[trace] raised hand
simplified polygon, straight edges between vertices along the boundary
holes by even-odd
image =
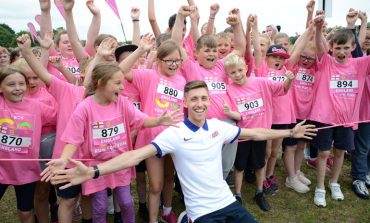
[[[22,35],[18,37],[16,41],[18,46],[21,51],[28,49],[30,49],[31,45],[31,41],[29,35],[27,34],[22,34]]]
[[[100,13],[100,9],[94,4],[94,0],[87,0],[86,3],[86,5],[90,11],[93,15],[99,15]]]
[[[178,11],[178,14],[183,15],[185,17],[190,16],[191,13],[195,10],[193,6],[184,5],[180,7]]]
[[[355,24],[358,18],[358,11],[357,11],[352,8],[350,8],[346,16],[347,26],[350,28],[354,28],[355,26]]]
[[[50,0],[39,0],[40,7],[41,11],[50,11],[50,7],[51,5]]]
[[[313,14],[313,13],[315,6],[315,0],[311,0],[307,3],[306,7],[307,11],[312,14]]]
[[[324,15],[318,15],[320,16],[316,16],[313,21],[314,21],[314,25],[317,27],[323,28],[322,27],[325,21],[324,20],[325,16],[324,18]]]
[[[63,7],[65,11],[72,11],[72,10],[74,6],[75,1],[73,0],[64,0],[62,1],[63,3]]]
[[[140,17],[140,9],[136,7],[132,7],[131,10],[131,19],[134,20],[138,20]]]
[[[239,16],[235,14],[231,14],[227,17],[226,21],[228,25],[229,24],[231,26],[235,26],[239,24],[240,22]]]
[[[283,67],[284,71],[285,69],[285,74],[288,79],[290,80],[294,80],[295,77],[293,72],[289,70],[284,66]]]
[[[367,16],[366,12],[359,11],[358,13],[358,17],[361,21],[362,22],[367,22]]]
[[[167,111],[165,111],[159,118],[159,125],[166,126],[171,126],[178,127],[176,124],[179,122],[183,121],[184,114],[178,110],[177,110],[173,112],[172,113]]]
[[[258,23],[257,15],[251,15],[253,14],[249,15],[248,20],[248,21],[250,24],[252,28],[258,28],[258,26],[257,21]]]
[[[315,125],[303,125],[305,122],[305,120],[297,124],[296,125],[292,130],[292,137],[295,138],[301,138],[312,139],[312,137],[316,136],[316,132],[318,131],[315,127]]]
[[[155,42],[155,38],[153,34],[150,34],[148,33],[144,35],[141,39],[139,44],[139,48],[144,51],[148,51],[149,50],[154,46]]]
[[[224,114],[229,115],[230,114],[232,110],[230,105],[223,100],[223,108]]]
[[[54,67],[59,70],[62,68],[63,68],[63,64],[61,60],[61,57],[59,56],[49,56],[48,60],[49,64],[50,64]]]
[[[214,18],[219,11],[220,6],[218,5],[220,4],[214,3],[216,4],[212,4],[210,7],[210,17],[213,17]]]
[[[53,45],[54,44],[53,40],[53,36],[54,36],[53,32],[49,31],[51,32],[46,32],[43,39],[41,37],[37,36],[37,40],[42,48],[49,50]]]
[[[191,7],[191,14],[189,16],[191,19],[196,21],[199,20],[200,17],[198,9],[196,5],[189,6]]]
[[[114,38],[108,37],[102,41],[97,50],[97,55],[102,56],[106,56],[113,55],[115,50],[117,46],[117,42]]]

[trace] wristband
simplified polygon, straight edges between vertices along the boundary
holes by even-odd
[[[140,19],[134,19],[131,21],[136,22],[140,21],[138,20]]]
[[[97,165],[95,165],[93,166],[94,174],[93,179],[97,179],[99,177],[100,173],[99,169],[98,169]]]
[[[289,132],[289,137],[292,138],[294,134],[294,132],[292,128]]]

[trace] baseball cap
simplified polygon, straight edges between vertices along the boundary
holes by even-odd
[[[290,56],[285,49],[285,48],[280,45],[273,45],[269,47],[266,54],[267,56],[274,55],[280,56],[284,58],[284,59],[288,59]]]
[[[135,51],[138,47],[138,46],[131,44],[126,44],[122,45],[116,48],[115,53],[115,57],[117,61],[118,61],[121,54],[125,52],[131,52]]]

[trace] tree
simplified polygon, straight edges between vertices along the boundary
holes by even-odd
[[[17,46],[13,44],[15,44],[15,34],[14,30],[9,27],[8,25],[4,24],[0,24],[0,46],[7,47],[5,48],[13,47]]]

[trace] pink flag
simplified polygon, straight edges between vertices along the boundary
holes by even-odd
[[[30,21],[28,24],[27,22],[27,27],[28,27],[31,34],[32,40],[35,41],[33,40],[37,38],[37,34],[36,30],[34,26]]]
[[[108,4],[119,19],[120,20],[121,20],[118,9],[116,3],[116,1],[114,0],[105,0],[107,4]]]
[[[54,0],[55,5],[61,14],[64,19],[65,19],[65,15],[63,5],[63,0]]]
[[[41,15],[36,15],[35,18],[35,20],[40,26],[41,22]]]

